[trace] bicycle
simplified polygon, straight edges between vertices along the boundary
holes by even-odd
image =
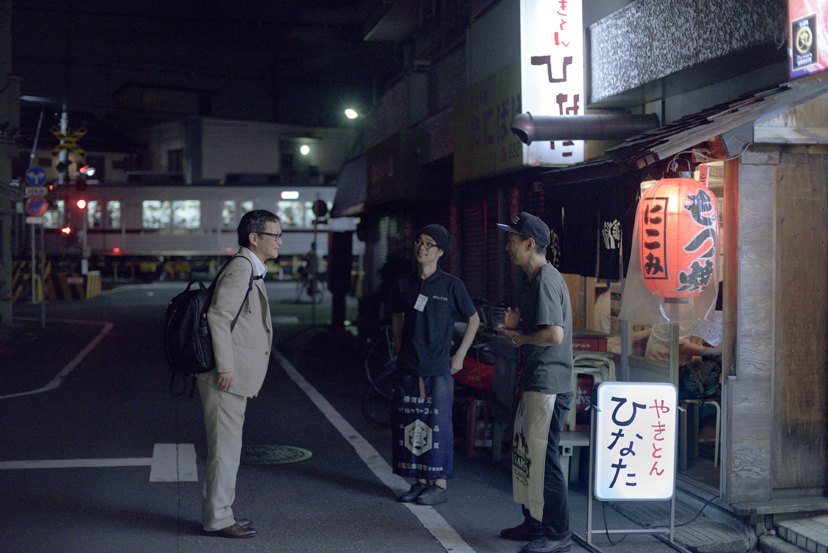
[[[369,383],[373,382],[377,376],[385,372],[389,367],[396,363],[396,357],[391,328],[388,324],[381,327],[379,336],[376,339],[369,341],[367,352],[364,364],[367,378]]]
[[[397,373],[396,358],[392,363],[387,367],[385,371],[375,376],[373,381],[369,385],[361,401],[361,408],[363,415],[369,424],[376,427],[386,427],[390,425],[391,403],[394,388],[397,382],[398,377]]]
[[[306,295],[310,297],[311,302],[318,305],[322,302],[326,286],[326,279],[320,278],[318,274],[301,275],[297,282],[297,288],[296,292],[295,303],[302,303],[302,298]]]
[[[367,421],[374,426],[380,427],[387,426],[390,422],[390,402],[396,378],[397,362],[391,329],[390,325],[383,325],[380,330],[379,336],[369,343],[364,365],[369,385],[362,399],[361,406],[363,414]]]

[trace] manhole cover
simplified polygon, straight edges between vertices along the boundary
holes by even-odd
[[[299,447],[278,445],[253,445],[242,448],[241,464],[262,465],[284,464],[306,460],[313,455],[310,451]]]

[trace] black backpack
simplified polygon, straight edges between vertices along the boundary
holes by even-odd
[[[221,269],[208,288],[198,279],[191,280],[184,292],[175,296],[167,306],[163,333],[163,341],[165,357],[171,371],[170,384],[170,392],[174,395],[181,395],[187,391],[187,375],[192,375],[191,398],[194,394],[196,374],[207,372],[215,367],[212,339],[207,320],[207,314],[218,278],[232,259],[232,257]],[[236,255],[245,259],[251,264],[251,274],[247,292],[243,301],[231,324],[232,331],[253,286],[253,281],[260,277],[255,277],[252,262],[244,256]],[[178,375],[182,375],[184,383],[183,389],[177,392],[175,384]],[[192,287],[197,283],[198,288]]]

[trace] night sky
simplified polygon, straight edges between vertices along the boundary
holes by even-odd
[[[114,108],[112,94],[122,85],[136,83],[212,91],[212,115],[218,117],[328,126],[339,125],[343,108],[353,104],[365,110],[397,71],[394,44],[362,41],[365,15],[355,0],[256,0],[231,2],[215,0],[14,0],[12,18],[12,72],[22,77],[22,94],[68,100],[71,109],[88,111],[102,117]]]

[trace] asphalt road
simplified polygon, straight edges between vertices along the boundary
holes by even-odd
[[[4,425],[0,453],[0,551],[49,553],[144,552],[209,553],[214,551],[355,552],[518,552],[522,544],[501,539],[498,531],[521,522],[519,507],[512,502],[509,460],[494,462],[487,456],[468,455],[459,441],[449,501],[435,507],[409,507],[394,501],[402,483],[390,474],[390,431],[366,424],[358,405],[366,382],[352,334],[328,329],[330,298],[321,305],[296,304],[293,283],[267,283],[275,325],[275,357],[260,395],[248,403],[243,454],[234,509],[236,516],[251,518],[260,535],[248,540],[230,540],[202,534],[200,523],[201,487],[205,449],[199,397],[172,397],[160,342],[164,307],[186,284],[170,283],[120,287],[91,300],[48,303],[45,330],[39,328],[40,306],[23,303],[15,306],[15,323],[33,326],[0,351],[0,416]],[[674,550],[648,533],[624,536],[593,536],[593,545],[605,551],[645,553]],[[188,481],[186,447],[180,445],[176,481],[152,481],[153,472],[163,465],[164,448],[176,444],[193,444],[195,470]],[[584,537],[586,529],[586,497],[583,481],[570,489],[571,529]],[[593,527],[628,528],[635,525],[608,506],[596,505]],[[349,319],[356,310],[349,302]],[[587,551],[576,544],[572,551]]]

